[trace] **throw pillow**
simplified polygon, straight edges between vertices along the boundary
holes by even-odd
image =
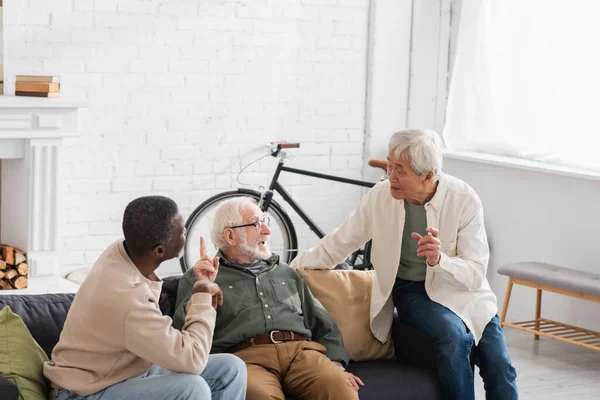
[[[329,313],[341,331],[346,349],[349,353],[351,360],[357,361],[374,360],[387,360],[395,358],[394,347],[391,339],[384,343],[379,342],[371,332],[369,315],[370,309],[370,302],[374,271],[342,270],[319,270],[297,269],[298,274],[306,281],[312,293],[321,303]]]
[[[0,376],[15,383],[20,391],[20,399],[35,400],[47,400],[49,385],[43,374],[43,364],[49,358],[33,338],[23,321],[17,314],[13,313],[8,305],[0,311]]]
[[[93,267],[86,267],[88,268],[83,268],[73,271],[67,275],[66,279],[80,285],[84,282],[90,272],[92,268]]]

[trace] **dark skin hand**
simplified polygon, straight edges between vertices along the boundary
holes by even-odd
[[[192,291],[192,295],[196,293],[209,293],[212,297],[212,305],[215,310],[223,304],[223,295],[219,285],[213,282],[206,280],[202,280],[195,283]]]

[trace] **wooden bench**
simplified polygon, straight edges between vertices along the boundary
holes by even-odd
[[[596,274],[537,262],[524,262],[502,266],[497,272],[510,278],[508,283],[500,317],[502,326],[506,326],[533,333],[535,341],[541,336],[550,338],[596,350],[600,350],[600,332],[593,331],[551,320],[541,317],[542,290],[600,303],[600,274]],[[534,320],[510,323],[505,321],[513,284],[523,285],[537,289],[535,316]]]

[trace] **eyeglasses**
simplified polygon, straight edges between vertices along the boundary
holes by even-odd
[[[267,225],[265,226],[270,226],[270,217],[267,216],[253,223],[229,227],[231,229],[246,227],[253,226],[256,231],[260,230],[263,224]]]

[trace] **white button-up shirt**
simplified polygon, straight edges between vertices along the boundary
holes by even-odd
[[[489,252],[481,202],[474,190],[464,182],[452,176],[441,174],[436,192],[431,200],[425,204],[428,227],[438,228],[441,245],[441,258],[439,264],[427,268],[425,288],[430,299],[448,308],[462,320],[475,337],[475,344],[479,343],[485,327],[498,311],[496,298],[486,279]],[[396,200],[391,196],[389,180],[376,184],[361,200],[354,211],[346,218],[339,228],[325,236],[317,247],[304,251],[295,258],[291,264],[295,268],[321,269],[331,268],[344,261],[347,256],[372,238],[371,260],[375,271],[370,307],[370,326],[375,338],[384,343],[389,337],[393,315],[393,304],[391,295],[399,266],[405,216],[403,200]]]

